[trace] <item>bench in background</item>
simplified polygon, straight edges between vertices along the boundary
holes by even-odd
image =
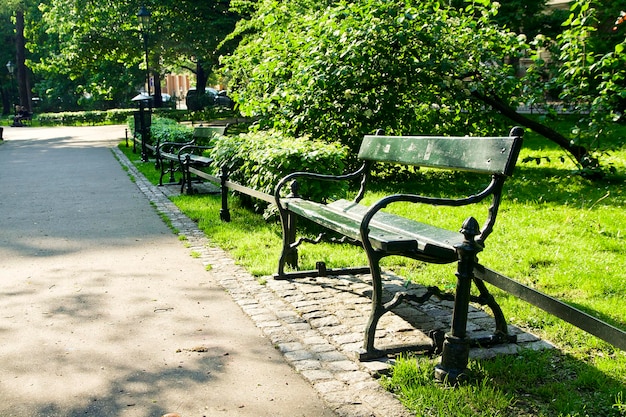
[[[161,170],[159,185],[163,185],[163,177],[169,173],[169,184],[181,184],[181,192],[184,192],[185,187],[190,188],[192,180],[187,168],[190,164],[192,165],[206,167],[212,163],[212,159],[202,156],[203,151],[210,148],[209,144],[211,140],[217,137],[226,135],[230,124],[224,125],[212,125],[195,127],[193,131],[193,136],[191,141],[187,142],[165,142],[158,145],[156,150],[157,164]],[[176,181],[175,176],[175,172],[181,172],[181,177],[180,181]]]
[[[466,369],[470,342],[466,336],[469,299],[488,305],[494,313],[497,331],[492,336],[480,341],[494,343],[514,340],[509,336],[506,322],[500,308],[483,283],[472,274],[477,261],[476,255],[481,251],[495,224],[505,179],[512,174],[521,148],[523,132],[522,128],[514,128],[507,137],[454,137],[369,135],[364,137],[358,156],[363,165],[355,172],[339,176],[300,172],[288,175],[277,185],[274,198],[279,211],[283,232],[283,245],[275,278],[280,279],[353,273],[370,273],[372,277],[372,305],[369,320],[364,333],[364,343],[360,359],[367,360],[383,356],[390,351],[376,349],[374,345],[376,329],[379,319],[405,299],[411,299],[411,294],[401,293],[385,304],[382,299],[381,259],[394,255],[437,264],[457,263],[455,305],[450,333],[446,335],[441,363],[438,368],[439,377],[454,379]],[[479,184],[464,197],[444,197],[421,195],[417,189],[414,194],[394,194],[386,196],[368,207],[361,204],[372,170],[378,164],[399,164],[458,171],[470,171],[487,176],[487,185]],[[437,227],[383,211],[387,207],[399,202],[427,204],[445,207],[456,207],[476,204],[488,198],[492,199],[481,228],[474,217],[468,217],[458,230]],[[335,269],[327,268],[324,262],[317,262],[317,270],[297,271],[298,247],[303,243],[317,243],[324,240],[360,245],[364,248],[370,264],[366,267]],[[310,201],[298,195],[298,181],[336,181],[359,180],[361,187],[354,201],[340,200],[328,203]],[[315,222],[326,231],[316,238],[298,237],[297,217]],[[480,292],[480,297],[472,298],[469,291],[473,281]],[[340,239],[325,236],[327,232],[338,235]],[[429,294],[414,301],[422,302],[429,298]],[[284,197],[285,188],[290,185],[290,194]],[[286,265],[293,267],[294,271],[286,272]],[[438,295],[438,290],[432,289],[431,294]]]

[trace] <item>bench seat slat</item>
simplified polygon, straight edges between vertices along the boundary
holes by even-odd
[[[453,245],[463,242],[462,234],[404,218],[390,213],[378,212],[370,224],[370,242],[374,248],[391,254],[395,253],[402,254],[412,253],[418,259],[427,259],[442,263],[454,262],[458,259]],[[326,205],[300,199],[287,199],[284,204],[289,210],[301,216],[309,219],[325,227],[357,241],[361,241],[360,230],[361,221],[369,207],[345,200],[339,200]]]
[[[208,157],[191,154],[185,154],[181,155],[181,160],[186,160],[186,156],[189,155],[189,162],[192,166],[201,167],[205,167],[209,166],[213,163],[213,159]]]

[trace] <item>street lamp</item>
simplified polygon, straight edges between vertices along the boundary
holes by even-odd
[[[6,65],[6,67],[11,77],[13,77],[14,72],[16,68],[16,66],[12,61],[8,61],[8,62]]]
[[[145,55],[146,65],[146,74],[147,88],[148,96],[151,96],[150,85],[150,74],[149,70],[148,49],[148,33],[150,25],[151,19],[151,14],[147,8],[143,4],[137,14],[137,15],[143,39]]]

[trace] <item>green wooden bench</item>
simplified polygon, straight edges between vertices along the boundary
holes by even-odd
[[[481,251],[495,224],[505,179],[512,174],[522,143],[523,129],[514,127],[507,137],[454,137],[369,135],[364,137],[358,156],[363,165],[355,172],[339,176],[297,172],[284,177],[276,187],[275,198],[282,224],[283,245],[275,278],[280,279],[353,273],[371,273],[373,289],[370,318],[365,330],[362,360],[379,357],[387,353],[374,347],[376,326],[381,316],[399,304],[408,294],[401,294],[387,303],[383,303],[381,269],[379,263],[382,258],[393,255],[411,258],[430,263],[458,263],[456,297],[452,329],[444,345],[461,341],[465,343],[466,325],[471,281],[475,282],[483,301],[495,312],[497,332],[489,339],[494,342],[511,340],[507,333],[507,326],[499,307],[482,282],[472,277],[476,254]],[[397,194],[386,196],[370,206],[360,204],[373,168],[378,164],[400,164],[457,171],[469,171],[485,175],[487,186],[481,184],[462,198],[446,198],[420,195],[418,190],[413,194]],[[369,260],[368,267],[330,269],[322,262],[318,262],[317,269],[309,271],[297,271],[298,247],[303,243],[316,243],[325,239],[326,232],[314,239],[298,236],[297,221],[298,216],[313,221],[336,236],[327,240],[355,243],[363,247]],[[481,228],[474,217],[469,217],[458,230],[456,224],[450,229],[433,226],[383,211],[386,207],[399,202],[404,202],[456,207],[478,203],[491,197],[484,224]],[[354,201],[341,200],[325,203],[310,201],[298,195],[298,182],[311,181],[336,181],[359,180],[361,187]],[[288,273],[286,266],[293,268]]]
[[[224,125],[211,125],[195,127],[193,133],[192,140],[187,142],[165,142],[158,145],[156,153],[157,163],[161,170],[159,185],[163,185],[163,179],[166,174],[169,174],[169,184],[180,184],[182,193],[186,186],[191,187],[191,176],[188,170],[189,165],[206,167],[212,163],[212,159],[205,157],[201,155],[202,151],[210,148],[207,144],[214,138],[226,135],[230,124]],[[176,171],[181,173],[181,179],[176,181],[175,175]]]

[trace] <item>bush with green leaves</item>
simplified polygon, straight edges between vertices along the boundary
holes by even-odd
[[[42,113],[36,116],[42,125],[62,125],[66,126],[87,125],[114,124],[124,123],[129,114],[132,114],[133,109],[117,109],[119,110],[99,111],[60,112],[56,113]]]
[[[193,129],[191,126],[179,124],[175,120],[159,117],[153,117],[150,129],[150,135],[153,143],[176,142],[190,142],[193,138]]]
[[[168,118],[153,116],[150,131],[150,141],[152,144],[168,142],[190,142],[193,138],[193,129],[191,126],[179,124],[174,120]],[[134,117],[128,117],[127,122],[131,131],[134,131]]]
[[[262,0],[250,21],[240,21],[239,30],[246,35],[233,55],[223,58],[231,79],[230,86],[244,116],[260,116],[260,121],[296,135],[306,133],[317,139],[329,136],[357,150],[363,135],[375,132],[379,128],[390,134],[482,134],[501,133],[509,128],[472,95],[472,91],[491,92],[494,88],[501,96],[514,98],[519,91],[514,69],[503,57],[520,57],[524,47],[515,34],[500,29],[489,20],[495,13],[495,7],[484,1],[472,3],[463,10],[445,6],[444,2],[407,0],[354,2],[345,0],[335,2],[304,0]]]
[[[308,136],[292,137],[274,130],[252,132],[230,137],[224,137],[215,142],[215,147],[207,152],[215,161],[215,167],[225,166],[229,173],[229,179],[235,182],[265,193],[272,194],[276,185],[283,176],[296,171],[319,172],[327,174],[338,174],[343,173],[345,166],[344,162],[348,149],[336,143],[328,143],[318,140],[311,140]],[[328,183],[310,182],[303,184],[299,191],[302,195],[319,200],[323,200],[341,194],[344,187],[338,183]]]

